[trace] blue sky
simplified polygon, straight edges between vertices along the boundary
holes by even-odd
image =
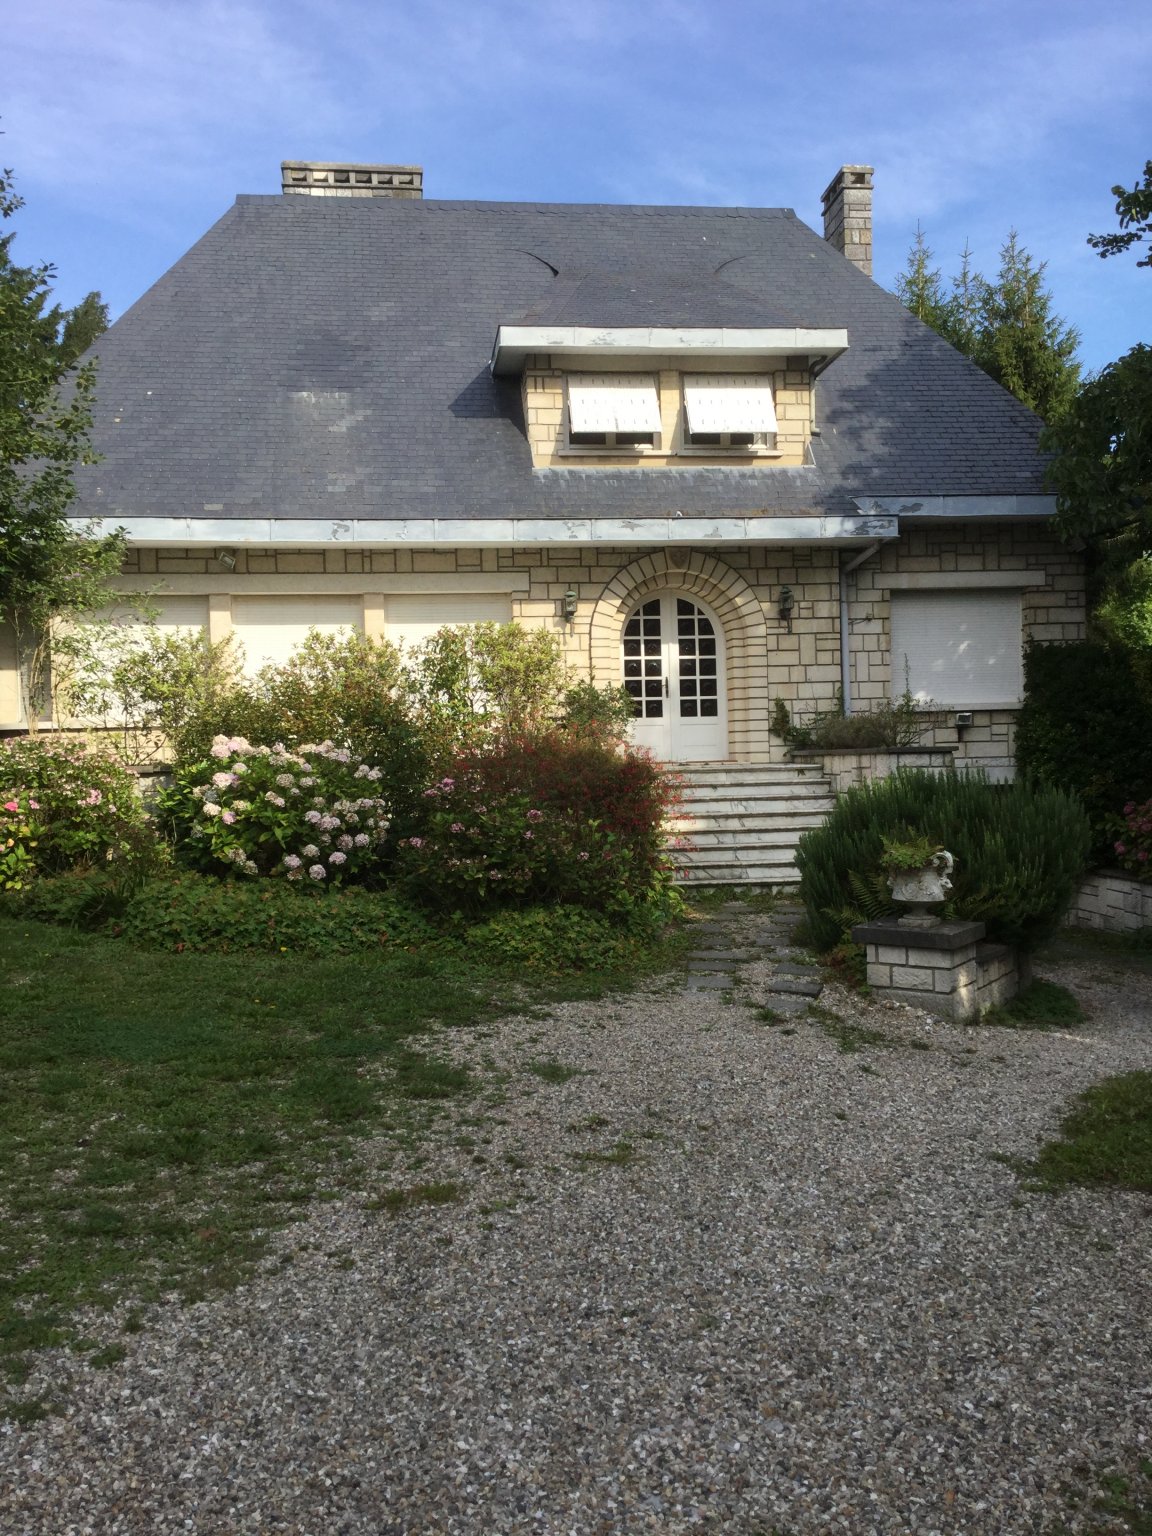
[[[1081,330],[1083,361],[1095,369],[1152,334],[1152,274],[1129,257],[1100,261],[1084,237],[1116,228],[1111,185],[1135,182],[1152,150],[1152,5],[1138,0],[702,0],[323,0],[60,0],[48,10],[25,4],[8,12],[0,162],[13,168],[27,205],[18,216],[18,260],[55,262],[58,297],[69,303],[97,287],[120,314],[224,212],[237,192],[277,192],[282,158],[423,164],[428,197],[788,206],[819,228],[819,194],[842,162],[875,164],[876,278],[890,287],[920,222],[946,274],[967,240],[982,271],[992,270],[1009,227],[1047,268],[1058,311]]]

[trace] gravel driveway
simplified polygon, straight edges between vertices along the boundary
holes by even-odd
[[[1078,1466],[1131,1465],[1152,1427],[1152,1346],[1147,1275],[1152,1199],[1134,1194],[1028,1194],[998,1156],[1029,1153],[1053,1131],[1070,1095],[1111,1073],[1152,1065],[1152,976],[1098,962],[1047,969],[1091,1007],[1092,1023],[1074,1035],[957,1028],[827,987],[820,1004],[889,1038],[847,1055],[819,1020],[765,1025],[755,1012],[772,972],[765,962],[745,967],[734,996],[686,990],[683,976],[598,1003],[569,1004],[437,1044],[486,1070],[486,1107],[453,1108],[441,1120],[418,1167],[381,1174],[377,1186],[452,1179],[464,1188],[460,1200],[392,1215],[359,1199],[321,1207],[279,1239],[280,1259],[243,1290],[191,1308],[159,1308],[122,1363],[98,1373],[71,1355],[49,1356],[28,1390],[65,1390],[67,1414],[0,1439],[0,1529],[5,1533],[371,1533],[375,1536],[638,1533],[1015,1533],[1086,1529],[1064,1491]],[[732,917],[735,943],[756,945],[758,918]],[[580,1069],[565,1082],[541,1080],[542,1060]]]

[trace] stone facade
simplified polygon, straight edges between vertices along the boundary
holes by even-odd
[[[797,720],[834,707],[840,682],[839,550],[812,544],[794,546],[765,542],[704,548],[559,545],[518,548],[236,548],[234,569],[225,569],[211,549],[132,548],[121,583],[125,591],[204,596],[210,638],[221,639],[231,631],[232,598],[246,595],[342,595],[361,598],[362,629],[375,637],[390,633],[389,602],[399,597],[499,597],[499,615],[555,630],[573,667],[603,684],[620,680],[620,634],[630,610],[652,592],[672,588],[707,605],[722,626],[726,653],[730,757],[745,760],[783,760],[785,747],[769,733],[772,705],[781,698]],[[1021,589],[1024,631],[1045,639],[1075,639],[1084,632],[1083,584],[1078,561],[1041,528],[1022,525],[913,529],[880,549],[848,578],[850,684],[857,709],[865,710],[901,689],[891,672],[888,595],[901,582],[959,581],[978,587],[985,578],[1013,581]],[[972,726],[957,730],[952,713],[942,713],[924,745],[955,752],[955,759],[1011,769],[1013,710],[977,711]],[[796,603],[790,621],[779,617],[779,599],[784,586],[791,588]],[[575,616],[568,621],[563,611],[567,592],[575,593]],[[14,698],[14,679],[8,666],[2,680]]]

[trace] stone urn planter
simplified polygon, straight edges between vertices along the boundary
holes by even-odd
[[[888,885],[894,900],[907,909],[899,920],[899,926],[918,929],[936,927],[941,921],[939,912],[932,909],[942,906],[953,885],[949,877],[954,867],[954,858],[948,851],[925,842],[899,843],[886,843],[882,865],[888,872]]]

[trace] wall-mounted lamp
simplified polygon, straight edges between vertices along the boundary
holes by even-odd
[[[792,622],[795,606],[795,596],[790,586],[784,584],[780,590],[778,601],[778,614],[781,620],[785,621],[790,634],[792,629]]]
[[[237,553],[235,549],[227,548],[219,548],[214,551],[214,557],[218,564],[230,571],[235,570],[237,562]]]
[[[962,742],[964,738],[964,732],[973,725],[973,713],[969,711],[957,711],[954,716],[954,722],[958,740]]]
[[[564,618],[567,622],[573,622],[576,616],[578,605],[578,596],[574,590],[568,589],[564,594],[562,600],[562,610]]]

